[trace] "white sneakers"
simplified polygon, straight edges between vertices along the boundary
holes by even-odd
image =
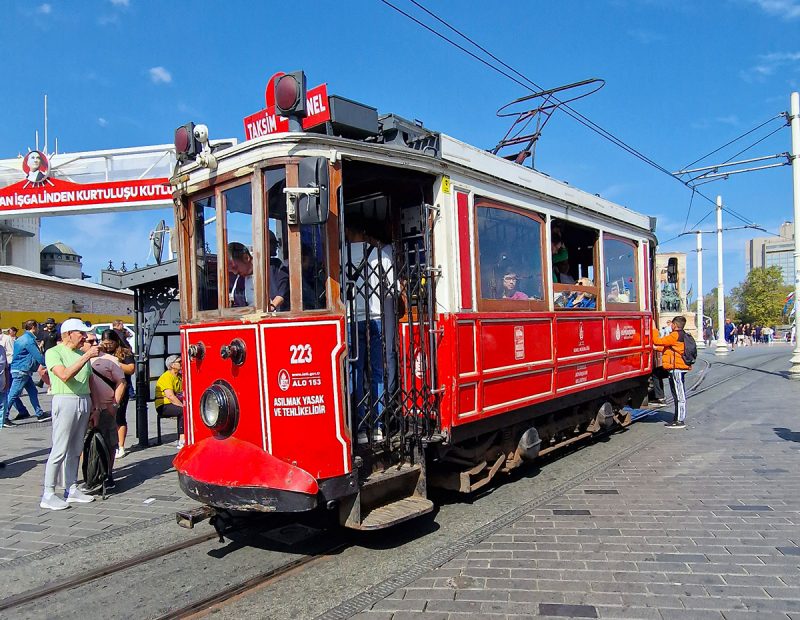
[[[69,490],[65,490],[63,499],[53,493],[45,493],[42,497],[40,503],[40,508],[57,511],[69,508],[71,503],[88,503],[93,502],[95,498],[91,495],[89,495],[80,490],[76,484],[73,484]]]
[[[65,509],[70,507],[68,503],[53,493],[43,495],[40,504],[40,508],[53,510],[56,511]]]
[[[68,491],[65,491],[65,499],[67,503],[88,503],[93,502],[95,498],[91,495],[87,494],[80,490],[76,484],[73,484]]]
[[[116,449],[115,454],[115,459],[120,459],[126,456],[127,454],[123,446],[120,446]]]
[[[181,450],[184,446],[185,448],[185,440],[178,440],[175,445],[175,447],[177,450]]]

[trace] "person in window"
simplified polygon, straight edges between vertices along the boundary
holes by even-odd
[[[289,310],[289,274],[287,269],[277,255],[279,244],[276,236],[270,229],[269,234],[270,257],[269,264],[269,281],[270,311],[276,311],[280,312]]]
[[[517,290],[519,278],[515,269],[507,268],[503,277],[503,290],[502,299],[521,300],[526,300],[530,298],[522,291]]]
[[[245,245],[239,242],[230,242],[227,247],[228,255],[228,268],[233,279],[230,290],[229,297],[232,307],[254,306],[253,269],[253,261],[251,253]]]
[[[568,262],[569,256],[568,251],[562,240],[561,234],[558,229],[553,229],[551,233],[551,249],[553,268],[553,275],[552,273],[553,282],[560,283],[559,274],[560,272],[556,269],[556,265],[567,262],[567,271],[568,269]]]
[[[575,280],[569,273],[569,261],[566,260],[554,263],[554,269],[557,275],[558,282],[562,284],[575,284]]]
[[[596,308],[596,302],[595,295],[589,292],[583,291],[574,291],[568,298],[565,304],[565,308],[581,308],[592,309]],[[576,283],[578,286],[589,287],[593,287],[595,283],[589,278],[585,277],[583,278],[579,278]]]

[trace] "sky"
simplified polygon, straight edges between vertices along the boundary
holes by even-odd
[[[8,0],[0,6],[0,40],[5,76],[0,95],[0,159],[35,148],[35,131],[43,129],[43,95],[48,94],[49,134],[58,138],[60,153],[170,143],[175,127],[189,121],[207,123],[211,138],[243,138],[242,118],[263,108],[264,87],[273,72],[305,69],[309,86],[325,82],[333,93],[403,116],[482,148],[491,149],[508,129],[508,121],[494,115],[499,106],[530,92],[415,23],[380,0],[313,0],[303,3],[226,1],[86,0],[31,2]],[[762,128],[696,165],[789,152],[790,129],[778,115],[789,110],[790,93],[800,88],[800,0],[591,0],[566,2],[418,0],[425,7],[541,87],[550,88],[591,78],[606,80],[603,89],[571,104],[582,114],[668,171],[675,171],[765,122]],[[536,169],[657,219],[661,251],[687,251],[689,284],[696,290],[695,235],[678,236],[685,231],[714,229],[713,204],[557,110],[548,123],[537,146]],[[41,242],[65,241],[84,257],[84,271],[96,279],[108,262],[143,265],[148,262],[148,233],[160,219],[172,220],[171,210],[43,218]],[[783,167],[737,175],[698,187],[712,201],[720,194],[727,209],[773,233],[792,216],[791,168]],[[765,233],[749,229],[726,232],[723,252],[726,291],[743,280],[745,240]],[[716,286],[716,239],[704,234],[704,291]],[[391,0],[397,7],[469,46],[409,0]],[[745,222],[726,212],[723,226],[742,226]],[[776,129],[778,131],[738,157],[736,153]]]

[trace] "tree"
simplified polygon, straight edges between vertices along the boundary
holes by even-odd
[[[735,299],[739,310],[739,317],[742,322],[758,325],[773,325],[783,323],[782,312],[785,303],[785,299],[791,288],[783,283],[783,275],[781,269],[775,265],[770,267],[752,269],[748,274],[746,280],[732,291],[732,295]]]

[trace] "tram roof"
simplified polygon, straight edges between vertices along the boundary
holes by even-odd
[[[444,162],[443,169],[436,172],[447,174],[446,168],[457,165],[465,174],[476,173],[524,188],[557,203],[575,206],[653,233],[655,226],[655,219],[550,177],[544,173],[515,163],[444,134],[430,132],[439,138],[436,155],[409,147],[350,139],[309,132],[293,132],[267,135],[237,144],[218,152],[219,167],[217,173],[227,170],[236,170],[264,157],[263,149],[275,148],[275,156],[286,156],[285,147],[281,150],[281,144],[293,144],[289,151],[294,155],[308,155],[331,156],[334,149],[338,155],[347,154],[353,156],[388,158],[387,163],[397,165],[399,156],[403,165],[429,170],[437,162]],[[215,174],[193,162],[180,167],[178,177],[192,172],[192,183],[209,178]]]

